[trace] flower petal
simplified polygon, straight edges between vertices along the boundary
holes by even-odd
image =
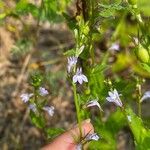
[[[79,76],[75,75],[73,77],[73,83],[76,83],[78,81],[78,77]]]

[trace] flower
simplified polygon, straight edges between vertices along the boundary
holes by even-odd
[[[99,104],[97,99],[96,99],[89,101],[86,105],[86,107],[91,107],[95,106],[99,107],[100,110],[103,111],[100,105],[101,104]]]
[[[131,121],[131,116],[128,115],[127,118],[130,123]]]
[[[73,67],[76,65],[77,61],[77,57],[73,56],[74,57],[69,57],[68,60],[68,66],[67,67],[68,73],[70,73]]]
[[[141,102],[142,102],[146,99],[150,98],[150,91],[146,91],[143,95],[140,101]]]
[[[41,87],[39,89],[39,93],[41,96],[45,96],[49,94],[49,93],[45,88]]]
[[[34,112],[36,112],[37,111],[36,104],[34,103],[29,105],[29,109],[33,111]]]
[[[29,100],[33,95],[33,93],[29,94],[28,93],[24,93],[23,95],[22,93],[20,97],[24,103],[28,102]]]
[[[109,96],[110,97],[105,98],[107,99],[107,101],[115,103],[117,106],[122,107],[123,104],[122,103],[119,96],[121,95],[119,94],[118,93],[116,89],[113,90],[115,91],[109,92],[111,91],[108,92]]]
[[[110,46],[112,47],[109,47],[109,50],[112,50],[119,51],[120,46],[118,45],[120,44],[114,43]]]
[[[84,82],[88,82],[88,81],[87,77],[83,74],[82,73],[82,68],[77,68],[77,72],[76,73],[73,77],[73,83],[80,82],[78,83],[82,84],[84,80]]]
[[[54,107],[52,106],[44,106],[43,109],[44,110],[51,116],[55,115],[54,114]]]
[[[87,140],[85,141],[89,141],[93,140],[98,141],[100,137],[96,134],[98,133],[91,133],[93,134],[88,134],[85,139]]]
[[[78,145],[77,143],[76,150],[82,150],[82,144],[80,142]]]

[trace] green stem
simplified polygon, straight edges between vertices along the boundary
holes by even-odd
[[[141,119],[141,104],[140,99],[141,101],[141,94],[142,96],[141,91],[141,85],[139,83],[138,88],[138,95],[139,93],[138,98],[138,115]]]
[[[138,115],[141,119],[141,105],[140,100],[139,98],[138,105]]]
[[[77,121],[79,125],[80,134],[82,137],[81,126],[81,121],[80,112],[80,108],[77,95],[76,85],[73,83],[72,82],[73,87],[74,99],[76,109]]]

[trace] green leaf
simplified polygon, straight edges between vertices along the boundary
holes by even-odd
[[[50,128],[46,129],[46,131],[48,139],[51,139],[59,135],[60,134],[62,134],[65,130],[61,128]]]
[[[142,68],[148,72],[150,73],[150,66],[149,65],[145,63],[141,63]]]
[[[106,18],[108,17],[112,17],[115,16],[116,11],[122,10],[126,8],[123,7],[119,4],[114,3],[114,4],[105,5],[101,4],[99,4],[100,8],[104,8],[102,9],[104,10],[100,11],[99,15]]]
[[[134,113],[133,112],[129,107],[127,110],[126,108],[126,114],[130,116],[131,118],[131,122],[130,120],[129,125],[134,136],[135,140],[136,149],[141,150],[149,150],[150,148],[150,129],[145,128],[143,124],[142,119],[140,118]]]
[[[63,53],[65,56],[75,56],[76,52],[75,49],[71,49]]]
[[[45,126],[45,119],[42,117],[44,116],[42,116],[38,114],[38,115],[31,111],[30,110],[30,115],[32,123],[39,128],[44,128]]]

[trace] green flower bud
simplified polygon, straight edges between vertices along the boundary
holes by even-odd
[[[132,5],[136,5],[137,4],[137,0],[128,0],[128,3]]]
[[[89,28],[86,24],[83,29],[84,30],[82,30],[85,35],[88,35],[89,32]]]
[[[150,56],[149,58],[149,53],[148,52],[145,48],[140,45],[137,51],[137,55],[141,62],[148,63]]]

